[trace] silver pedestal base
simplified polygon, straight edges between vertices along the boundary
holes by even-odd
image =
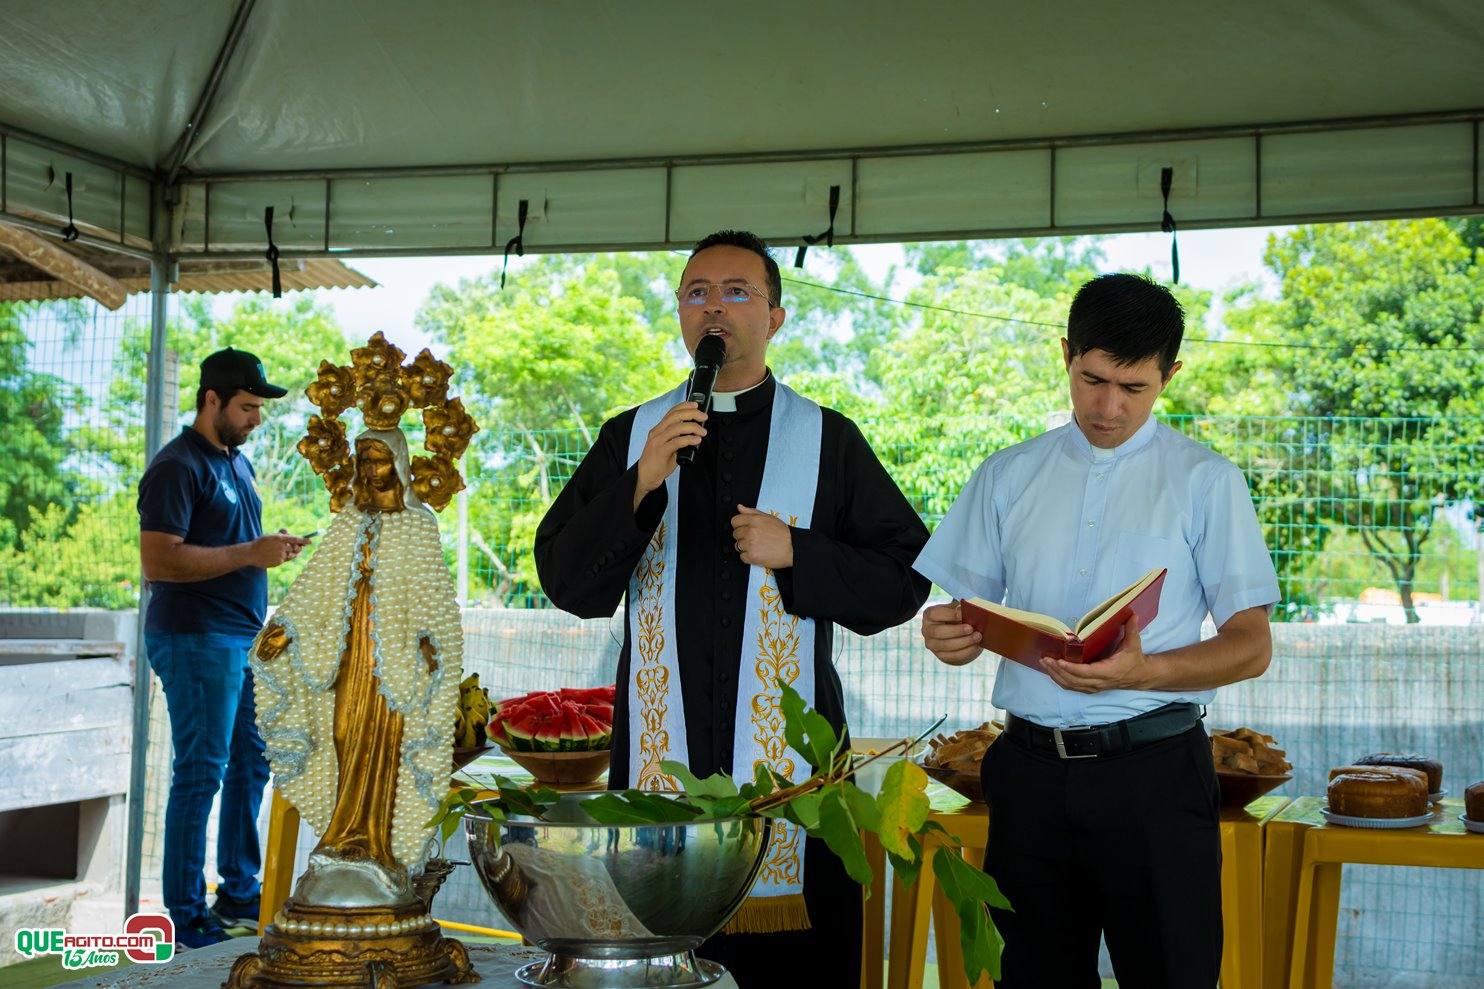
[[[673,989],[700,989],[719,981],[727,970],[718,963],[697,957],[689,950],[663,955],[635,956],[631,950],[597,953],[590,946],[582,956],[554,952],[548,959],[521,967],[515,974],[520,983],[545,989],[629,989],[633,987]]]

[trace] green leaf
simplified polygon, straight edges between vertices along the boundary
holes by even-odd
[[[908,844],[911,835],[916,834],[926,821],[930,810],[930,803],[924,792],[929,778],[919,766],[907,759],[895,761],[887,770],[876,803],[880,813],[880,826],[879,835],[883,848],[901,858],[913,860],[915,856]]]
[[[789,812],[786,817],[813,833],[819,829],[820,825],[819,821],[820,805],[822,794],[819,790],[811,793],[800,794],[783,807]]]
[[[550,788],[540,784],[529,787],[524,787],[506,778],[497,776],[495,780],[499,801],[508,816],[517,816],[542,817],[546,808],[557,802],[560,795]]]
[[[998,980],[1000,973],[999,963],[1003,942],[992,922],[985,904],[1003,909],[1012,909],[993,879],[966,862],[959,853],[945,849],[933,856],[933,866],[941,891],[953,905],[960,922],[960,939],[966,978],[971,985],[983,971]]]
[[[806,755],[813,767],[817,769],[825,769],[831,766],[835,755],[842,743],[825,717],[812,709],[807,709],[804,713],[804,728],[808,738],[809,750]]]
[[[934,856],[934,872],[945,895],[952,901],[971,900],[1002,909],[1012,909],[1010,904],[999,889],[995,880],[963,859],[961,855],[947,848]]]
[[[917,879],[922,863],[922,848],[917,836],[908,834],[906,844],[909,852],[907,856],[899,856],[887,850],[887,859],[897,878],[905,885],[911,886]]]
[[[601,824],[618,824],[687,823],[696,819],[700,812],[699,808],[667,796],[632,789],[621,792],[609,792],[583,801],[582,808],[588,815]]]
[[[819,825],[817,837],[821,837],[842,862],[851,878],[862,885],[870,885],[874,878],[874,873],[866,859],[859,826],[852,817],[845,798],[838,787],[829,787],[822,792],[819,811]]]
[[[780,706],[784,717],[784,736],[789,747],[802,756],[808,757],[808,747],[805,739],[803,716],[805,705],[801,696],[786,684],[780,680],[775,681],[781,690]]]
[[[862,790],[849,780],[842,780],[839,785],[853,819],[861,829],[879,834],[882,823],[882,818],[875,799],[869,794]]]
[[[769,795],[774,792],[778,785],[775,781],[775,777],[766,764],[760,761],[756,765],[754,771],[754,781],[750,786],[752,799]],[[744,791],[749,785],[744,785]]]
[[[780,706],[785,720],[784,735],[789,746],[801,755],[816,770],[831,767],[834,755],[841,743],[833,728],[825,718],[814,709],[806,707],[800,694],[781,680],[774,680],[781,692]]]
[[[738,796],[717,798],[700,798],[698,804],[703,810],[704,816],[718,820],[741,816],[747,813],[750,802],[749,798],[739,795]]]
[[[668,760],[662,760],[660,765],[663,771],[676,778],[686,793],[693,796],[730,797],[738,795],[738,789],[734,781],[727,775],[719,773],[711,775],[704,780],[697,778],[684,764]]]

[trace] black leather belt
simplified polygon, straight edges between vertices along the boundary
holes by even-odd
[[[1051,752],[1063,759],[1088,758],[1125,752],[1182,734],[1196,724],[1203,716],[1200,706],[1193,703],[1171,703],[1155,710],[1126,720],[1086,728],[1072,729],[1052,729],[1008,714],[1006,721],[1006,733],[1034,751]]]

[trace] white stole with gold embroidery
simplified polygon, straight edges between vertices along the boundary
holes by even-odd
[[[632,649],[628,690],[630,710],[630,785],[645,790],[678,790],[677,782],[658,768],[661,759],[688,763],[684,711],[676,649],[676,588],[678,490],[681,467],[667,478],[667,508],[629,585],[628,631]],[[760,761],[796,782],[808,776],[809,768],[786,745],[777,679],[789,684],[811,708],[815,703],[813,620],[786,613],[771,569],[750,567],[734,723],[733,776],[739,783],[751,780]],[[819,406],[777,382],[772,409],[767,452],[757,507],[802,530],[811,524],[821,456],[822,414]],[[749,921],[747,905],[739,916],[746,930],[795,929],[810,926],[802,906],[803,837],[793,825],[776,820],[769,852],[747,904],[761,907]],[[686,398],[686,385],[639,407],[632,426],[627,464],[637,463],[649,432],[667,411]],[[769,917],[768,900],[790,897],[786,910]]]

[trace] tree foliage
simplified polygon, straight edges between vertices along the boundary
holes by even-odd
[[[1267,465],[1252,474],[1279,557],[1302,569],[1312,562],[1330,532],[1340,528],[1357,534],[1394,582],[1409,621],[1417,621],[1413,596],[1423,551],[1443,503],[1478,498],[1481,403],[1477,383],[1484,374],[1484,279],[1476,221],[1425,220],[1304,226],[1270,242],[1264,261],[1281,282],[1276,300],[1245,293],[1230,316],[1235,338],[1250,346],[1230,346],[1208,364],[1203,380],[1210,398],[1208,411],[1253,412],[1317,418],[1308,424],[1272,421],[1264,438]],[[1285,545],[1285,533],[1302,534],[1308,545]],[[1350,421],[1358,417],[1387,420],[1386,425],[1363,426]]]
[[[1484,369],[1483,221],[1473,219],[1299,227],[1271,241],[1265,259],[1279,292],[1244,285],[1226,294],[1222,328],[1209,330],[1210,294],[1176,287],[1187,314],[1185,368],[1156,407],[1245,468],[1290,603],[1315,605],[1339,547],[1346,580],[1360,581],[1362,545],[1392,579],[1413,617],[1411,592],[1423,578],[1443,579],[1424,549],[1441,524],[1440,506],[1478,502],[1484,401],[1475,385]],[[1107,266],[1100,239],[1060,239],[909,245],[903,263],[873,277],[854,251],[811,251],[805,269],[782,268],[787,320],[769,348],[769,366],[798,391],[855,419],[917,509],[933,523],[986,455],[1062,421],[1068,401],[1058,342],[1075,288]],[[674,387],[687,371],[672,294],[687,258],[679,253],[531,257],[516,266],[502,291],[494,273],[434,288],[415,318],[460,374],[454,385],[484,429],[465,458],[467,527],[461,534],[473,552],[474,599],[526,605],[540,600],[530,549],[539,519],[611,415]],[[27,308],[0,305],[0,404],[11,471],[0,482],[0,550],[12,604],[127,604],[137,592],[133,496],[142,469],[147,325],[127,323],[107,388],[89,391],[31,366],[23,329]],[[306,296],[287,303],[247,296],[230,309],[183,295],[168,334],[183,380],[166,438],[194,416],[195,366],[204,355],[227,344],[253,350],[292,396],[272,404],[249,446],[265,501],[265,527],[305,531],[324,525],[325,492],[294,450],[311,408],[301,394],[322,356],[343,361],[347,343],[326,305]],[[44,549],[97,561],[86,575],[37,574],[22,562]],[[46,313],[77,340],[86,307],[52,303]],[[299,567],[273,571],[274,596]],[[1451,534],[1445,541],[1457,555],[1468,548]]]
[[[530,548],[542,515],[595,438],[603,421],[624,408],[674,387],[685,376],[677,332],[663,332],[650,321],[675,303],[669,293],[682,262],[670,255],[620,255],[600,258],[538,257],[526,264],[501,292],[497,273],[435,287],[417,315],[418,327],[447,348],[450,360],[460,369],[459,393],[492,442],[477,442],[466,457],[466,472],[480,477],[479,488],[469,496],[470,540],[491,576],[486,590],[504,602],[524,602],[539,592]]]
[[[16,606],[124,608],[138,602],[137,482],[144,468],[144,415],[149,325],[137,320],[126,323],[113,358],[113,373],[102,393],[86,394],[80,386],[27,370],[20,314],[8,308],[0,312],[0,346],[6,347],[8,377],[0,391],[17,469],[6,477],[26,484],[18,512],[0,521],[0,565],[6,574],[5,604]],[[246,448],[254,463],[266,530],[309,531],[322,526],[329,513],[323,488],[295,451],[310,410],[303,388],[313,379],[320,357],[343,355],[347,344],[327,305],[308,296],[277,303],[260,295],[243,298],[221,317],[207,298],[181,295],[178,316],[167,326],[167,339],[178,360],[178,402],[166,417],[165,441],[194,418],[197,368],[204,356],[227,345],[250,351],[262,358],[268,379],[289,389],[287,398],[269,403]],[[270,572],[270,596],[276,599],[309,557]],[[65,305],[60,310],[66,336],[79,338],[81,319]],[[35,559],[57,560],[57,566],[35,567]],[[79,421],[68,429],[63,421],[70,411]]]
[[[66,414],[83,406],[86,397],[55,375],[38,372],[31,367],[22,317],[36,306],[0,302],[0,423],[0,453],[7,468],[0,475],[0,517],[9,523],[12,532],[24,532],[33,523],[32,505],[70,505],[82,491],[83,479],[68,461],[75,449],[65,425]],[[63,311],[63,321],[68,337],[75,337],[77,326]]]

